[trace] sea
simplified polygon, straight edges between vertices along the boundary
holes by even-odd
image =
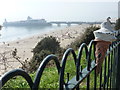
[[[1,31],[0,32],[0,42],[8,42],[16,40],[18,40],[29,37],[39,34],[42,34],[50,32],[54,30],[59,30],[64,28],[68,26],[67,25],[63,25],[59,27],[60,26],[54,25],[52,26],[50,26],[46,27],[48,26],[44,27],[3,27]]]
[[[31,14],[25,14],[25,16],[30,15],[34,17],[35,18],[40,18],[42,13],[43,18],[50,22],[51,21],[80,21],[87,22],[102,21],[106,20],[107,17],[111,17],[112,19],[116,19],[118,16],[118,3],[116,2],[71,2],[69,3],[63,2],[61,3],[49,3],[51,4],[46,5],[46,8],[44,7],[46,10],[41,11],[37,11],[37,16],[34,15],[35,12],[34,12]],[[67,25],[62,25],[59,27],[56,25],[54,25],[50,27],[32,27],[3,27],[1,31],[0,29],[0,42],[15,41],[13,40],[21,39],[27,37],[34,36],[32,35],[40,34],[53,31],[54,30],[58,30],[67,27]],[[20,19],[19,20],[11,16],[9,19],[15,19],[12,21],[19,21]],[[3,17],[1,20],[0,22],[2,22],[1,24],[1,26],[4,21],[2,19],[4,19]],[[24,17],[20,15],[19,15],[15,14],[18,17]],[[51,8],[48,9],[47,6],[48,6],[50,5]],[[39,6],[38,9],[40,6],[39,4]],[[32,9],[31,10],[32,12]],[[49,10],[50,9],[52,10]]]

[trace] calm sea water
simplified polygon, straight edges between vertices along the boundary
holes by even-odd
[[[63,25],[59,27],[58,26],[44,27],[36,27],[38,28],[34,27],[3,27],[1,31],[0,32],[0,42],[12,41],[15,40],[24,38],[38,34],[41,34],[55,30],[58,30],[68,26],[65,25]]]

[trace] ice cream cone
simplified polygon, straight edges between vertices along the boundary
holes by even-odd
[[[113,29],[109,20],[111,18],[109,17],[106,19],[108,20],[102,23],[101,24],[100,26],[102,27],[100,29],[93,32],[94,36],[95,36],[95,40],[94,40],[96,43],[96,47],[95,45],[96,51],[95,50],[96,61],[97,67],[96,68],[96,72],[98,75],[101,69],[102,64],[105,58],[106,52],[109,47],[109,46],[111,43],[112,42],[117,40],[117,36],[116,38],[115,34],[118,33],[114,30]]]
[[[112,42],[104,41],[100,40],[102,41],[96,41],[96,46],[95,44],[96,49],[95,53],[96,59],[96,63],[97,65],[96,70],[96,74],[99,74],[100,73],[102,64],[105,58],[106,52],[109,47],[109,46],[111,43]]]

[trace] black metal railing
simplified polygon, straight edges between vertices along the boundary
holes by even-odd
[[[60,90],[65,89],[69,90],[70,89],[79,89],[81,88],[81,84],[86,78],[86,86],[85,88],[89,90],[91,88],[96,90],[97,88],[102,89],[110,89],[115,88],[120,89],[120,56],[119,58],[120,52],[120,41],[116,41],[112,43],[107,51],[105,59],[102,66],[101,71],[99,75],[96,75],[96,71],[95,48],[95,42],[93,41],[91,41],[88,47],[84,42],[82,45],[81,45],[78,51],[78,52],[77,56],[75,52],[72,48],[67,49],[64,54],[62,58],[62,60],[60,64],[58,58],[54,55],[48,55],[41,63],[37,71],[36,76],[33,82],[31,78],[25,71],[24,71],[20,69],[16,69],[9,72],[8,72],[1,77],[0,82],[0,88],[2,88],[8,80],[16,76],[22,76],[27,82],[32,90],[38,90],[40,82],[41,82],[41,78],[44,70],[47,64],[52,60],[55,62],[59,77],[59,88]],[[65,67],[67,62],[66,61],[71,53],[74,60],[74,64],[76,68],[76,74],[71,80],[67,79],[69,80],[66,82],[64,81]],[[87,66],[86,67],[82,69],[81,59],[83,51],[85,52],[85,57],[87,64]],[[91,85],[90,81],[94,83]],[[69,78],[69,74],[68,77]],[[92,76],[92,80],[91,78]]]

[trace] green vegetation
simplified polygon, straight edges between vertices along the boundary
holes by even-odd
[[[57,69],[55,68],[57,67],[52,66],[54,67],[46,67],[44,71],[41,79],[41,84],[40,82],[39,88],[58,88],[58,83],[59,85],[58,80],[59,78]],[[14,78],[9,81],[5,84],[4,88],[30,88],[25,80],[21,77],[18,77]],[[70,78],[72,78],[75,74],[75,65],[73,60],[67,60],[67,63],[65,73],[65,81],[67,78],[67,73],[70,73]],[[29,75],[32,77],[32,78],[33,80],[36,74],[34,73]]]
[[[116,20],[115,26],[115,30],[119,30],[120,28],[120,18]]]
[[[41,83],[39,84],[39,88],[58,88],[59,86],[59,81],[58,83],[59,79],[58,72],[55,66],[56,65],[54,65],[50,67],[46,67],[41,78]],[[16,77],[7,82],[3,88],[3,89],[4,90],[4,88],[29,88],[29,87],[26,81],[21,77]],[[64,81],[67,82],[67,73],[69,73],[70,79],[70,80],[75,76],[76,72],[75,63],[74,63],[72,55],[69,55],[68,59],[67,60],[65,70]],[[85,68],[87,65],[86,56],[85,58],[86,54],[85,56],[85,50],[83,50],[81,60],[81,64],[82,68]],[[93,88],[94,86],[94,76],[95,78],[94,73],[96,72],[92,71],[92,73],[90,75],[90,88]],[[86,78],[80,85],[80,88],[85,88],[87,87],[86,84],[86,80],[87,82]],[[97,84],[97,88],[99,88],[100,84],[100,75],[97,76],[97,82],[99,82],[95,84]],[[29,75],[32,77],[32,81],[35,77],[36,73],[33,73]],[[95,52],[92,52],[91,60],[93,61],[94,60],[94,56],[93,53]],[[105,79],[104,78],[104,74],[103,72],[102,75],[102,81],[103,83]],[[109,66],[106,66],[106,71],[107,69],[106,73],[108,74],[108,69],[107,67]],[[110,62],[109,62],[108,58],[107,57],[106,62],[109,63],[112,63]],[[105,61],[103,64],[103,71],[104,73],[104,67]],[[76,50],[76,54],[78,53]]]
[[[94,39],[93,31],[97,30],[101,27],[98,27],[93,25],[91,26],[86,28],[84,35],[83,33],[82,36],[78,37],[72,44],[71,42],[71,46],[70,44],[68,48],[70,47],[76,50],[77,50],[82,43],[86,43],[87,45],[91,42],[90,41]]]
[[[38,67],[40,63],[43,59],[47,55],[52,53],[57,55],[62,56],[61,52],[63,52],[63,51],[60,47],[59,43],[55,38],[50,36],[45,38],[37,44],[37,45],[33,50],[34,55],[30,62],[29,63],[29,67],[31,67],[27,70],[30,71],[31,69],[31,72],[36,70]],[[39,86],[39,88],[58,88],[59,86],[59,77],[58,72],[53,62],[52,66],[51,63],[52,62],[48,63],[48,65],[45,69],[41,78],[41,82]],[[80,44],[84,42],[88,44],[94,37],[93,35],[93,31],[99,29],[99,27],[94,26],[90,26],[92,27],[87,28],[85,33],[86,34],[81,37],[82,38],[77,38],[77,39],[73,44],[72,42],[71,47],[77,49],[80,45]],[[16,77],[7,82],[3,88],[3,89],[6,88],[29,88],[29,87],[26,81],[21,77]],[[76,69],[75,64],[73,60],[73,58],[70,54],[67,60],[65,70],[64,81],[67,82],[67,73],[69,73],[69,76],[71,80],[76,74]],[[81,63],[82,69],[86,67],[88,63],[87,62],[86,58],[86,54],[85,50],[83,50],[81,59]],[[94,72],[95,74],[94,70],[90,75],[90,87],[93,88],[94,86]],[[86,79],[80,84],[80,88],[86,88]],[[34,71],[33,73],[29,75],[32,77],[32,81],[35,77],[36,73]],[[100,79],[98,75],[97,80],[97,87],[99,87],[99,85]],[[91,60],[94,60],[94,52],[92,49],[92,55],[91,53],[92,57]],[[76,51],[77,54],[76,55],[79,53]],[[59,60],[61,60],[60,58]]]
[[[29,73],[36,71],[39,66],[39,65],[44,58],[48,55],[50,54],[54,54],[58,56],[58,57],[60,61],[62,57],[61,57],[64,50],[61,48],[59,43],[56,39],[55,37],[50,36],[48,37],[43,38],[39,43],[38,41],[38,43],[35,48],[34,48],[32,52],[33,52],[33,56],[31,60],[29,60],[31,61],[27,63],[25,62],[22,68],[28,72],[31,72]],[[73,43],[70,43],[72,44],[68,47],[67,48],[69,48],[69,47],[75,49],[73,50],[77,50],[82,43],[90,44],[88,43],[93,39],[94,39],[93,31],[97,30],[98,29],[100,28],[96,26],[91,25],[93,26],[91,26],[87,28],[86,28],[85,32],[82,36],[77,38]]]
[[[38,43],[35,48],[34,48],[32,52],[33,52],[33,56],[31,60],[27,63],[24,63],[23,67],[22,68],[28,72],[31,72],[29,73],[36,71],[42,61],[47,55],[54,54],[58,56],[60,60],[61,56],[60,58],[62,51],[63,53],[63,50],[60,46],[59,42],[57,41],[55,37],[49,36],[44,38],[39,42]]]
[[[55,37],[49,36],[51,37],[46,37],[39,42],[38,43],[34,49],[33,48],[33,52],[34,54],[42,52],[40,51],[42,50],[46,50],[52,52],[50,53],[55,53],[59,51],[61,49],[60,46],[59,42],[57,41]]]
[[[58,80],[59,82],[59,79],[58,72],[55,66],[56,65],[54,65],[50,67],[46,67],[41,78],[41,82],[39,86],[39,88],[58,88],[59,84]],[[67,73],[69,73],[69,75],[70,81],[76,74],[76,70],[75,63],[73,59],[72,55],[69,55],[68,59],[67,60],[65,70],[64,81],[67,82]],[[21,77],[16,77],[12,79],[5,84],[4,88],[29,88],[29,87],[26,81]],[[87,64],[86,58],[85,55],[85,51],[84,49],[82,55],[81,64],[82,68],[85,68]],[[81,88],[85,88],[86,87],[85,82],[87,81],[85,81],[80,84]],[[29,75],[32,77],[32,81],[35,77],[36,73],[33,73]],[[78,53],[76,50],[76,54]],[[92,74],[92,78],[93,80],[93,76]]]

